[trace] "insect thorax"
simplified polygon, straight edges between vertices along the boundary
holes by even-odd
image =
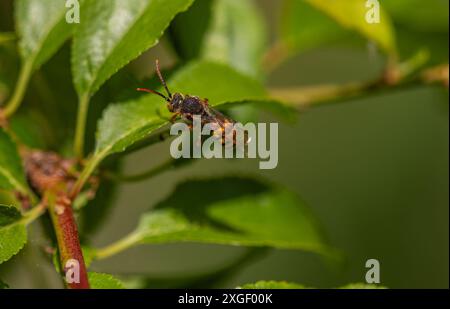
[[[192,114],[202,114],[203,112],[203,105],[201,101],[198,97],[186,95],[180,107],[181,109],[181,113]]]

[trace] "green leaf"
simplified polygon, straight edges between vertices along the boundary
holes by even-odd
[[[238,72],[229,66],[211,61],[203,61],[193,62],[185,66],[171,78],[171,86],[175,91],[183,93],[196,94],[201,97],[208,98],[210,105],[217,106],[226,102],[235,102],[245,100],[252,100],[265,99],[267,94],[260,82]]]
[[[213,13],[211,26],[206,34],[202,50],[203,58],[224,62],[242,72],[257,78],[261,78],[261,61],[266,45],[266,31],[263,19],[253,0],[216,0],[212,6]]]
[[[5,289],[9,288],[9,285],[4,282],[1,280],[0,281],[0,289]]]
[[[297,0],[285,0],[285,4],[282,12],[281,23],[281,38],[284,45],[288,48],[290,53],[299,52],[319,47],[325,44],[334,44],[338,42],[343,42],[347,43],[356,39],[355,33],[360,37],[375,41],[387,54],[395,54],[396,51],[394,31],[387,13],[380,6],[380,20],[382,17],[382,22],[375,24],[370,24],[366,22],[365,17],[368,9],[365,6],[366,1],[362,0],[307,0],[303,1]]]
[[[446,0],[428,0],[426,5],[423,5],[423,1],[419,0],[384,0],[381,4],[384,9],[389,13],[395,23],[401,24],[403,26],[419,32],[438,32],[443,33],[448,32],[449,26],[448,22],[449,20],[449,2]]]
[[[87,0],[83,9],[82,21],[76,29],[74,37],[72,57],[72,66],[74,82],[77,91],[80,96],[94,94],[104,82],[121,68],[149,48],[157,44],[159,38],[176,14],[187,9],[193,0],[130,0],[126,1],[118,0]]]
[[[92,272],[88,272],[88,278],[90,285],[91,288],[96,289],[124,289],[123,284],[120,280],[109,274],[103,273]]]
[[[191,60],[195,58],[209,59],[225,63],[241,72],[262,80],[261,67],[261,59],[265,49],[266,41],[266,29],[263,18],[253,0],[202,0],[194,3],[191,9],[176,17],[170,28],[170,38],[177,53],[183,60]]]
[[[2,205],[0,203],[0,227],[3,227],[11,224],[17,221],[22,218],[22,216],[20,212],[17,208],[12,206]]]
[[[283,281],[265,281],[261,280],[263,281],[258,281],[254,283],[249,283],[238,287],[238,288],[245,289],[305,289],[306,287],[300,284]]]
[[[115,104],[108,107],[98,125],[96,149],[94,155],[94,160],[99,161],[107,155],[112,153],[124,151],[127,147],[140,140],[169,122],[158,114],[158,110],[164,117],[170,117],[165,101],[157,96],[149,94],[141,96],[140,98],[119,104]],[[225,65],[204,61],[190,63],[185,66],[168,80],[168,85],[172,91],[195,95],[208,98],[211,106],[217,106],[226,102],[236,102],[246,100],[253,100],[264,99],[266,95],[265,91],[259,83],[239,73]]]
[[[0,264],[8,260],[22,249],[25,244],[27,240],[27,236],[26,227],[22,224],[15,224],[4,227],[0,228]]]
[[[282,281],[260,281],[253,283],[245,284],[237,288],[246,289],[301,289],[312,288],[310,287],[306,287],[302,285],[295,283],[288,282]],[[338,288],[339,289],[385,289],[385,287],[379,285],[360,283],[349,284]]]
[[[14,207],[10,206],[0,205],[0,264],[8,260],[22,249],[26,242],[27,238],[27,234],[25,225],[20,223],[15,224],[22,217],[19,211]]]
[[[305,0],[311,5],[325,14],[329,16],[341,26],[347,29],[354,30],[364,37],[375,42],[386,52],[392,54],[396,52],[394,30],[389,15],[383,10],[383,6],[380,4],[380,23],[373,23],[371,24],[366,21],[366,16],[368,9],[365,5],[367,0]]]
[[[334,254],[324,241],[315,220],[304,203],[294,194],[286,190],[272,186],[250,178],[229,177],[223,178],[190,181],[179,184],[170,196],[161,202],[151,211],[143,215],[135,234],[139,242],[148,243],[194,242],[244,246],[265,246],[289,249],[300,249],[330,256]]]
[[[18,153],[17,148],[15,144],[8,134],[0,127],[0,188],[8,190],[17,190],[23,193],[27,193],[27,187],[21,160]]]
[[[282,42],[291,53],[298,52],[302,52],[319,46],[328,43],[332,43],[343,39],[349,34],[340,27],[337,27],[333,20],[324,15],[316,9],[309,5],[305,1],[293,0],[285,0],[282,10],[282,14],[280,20],[280,37]]]
[[[386,287],[380,285],[361,283],[352,283],[338,288],[341,289],[386,289]]]
[[[17,29],[20,38],[19,49],[24,62],[30,63],[32,70],[36,70],[52,56],[70,36],[72,31],[71,26],[65,19],[65,15],[68,9],[65,6],[65,1],[43,0],[17,0],[15,3],[15,14]]]
[[[272,99],[265,99],[263,100],[257,100],[241,101],[242,105],[237,106],[236,102],[231,102],[225,103],[220,105],[220,109],[226,111],[230,110],[234,112],[236,108],[240,109],[245,108],[249,108],[256,113],[262,110],[267,111],[276,116],[278,116],[281,120],[293,123],[298,119],[298,111],[291,104],[276,100]],[[242,117],[242,112],[241,114],[237,113],[238,117]],[[253,118],[252,121],[257,122],[257,118]],[[247,119],[243,118],[245,119],[240,122],[245,123]]]

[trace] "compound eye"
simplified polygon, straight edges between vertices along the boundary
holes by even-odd
[[[174,108],[178,108],[180,105],[183,99],[181,95],[177,93],[176,93],[173,95],[172,104]]]

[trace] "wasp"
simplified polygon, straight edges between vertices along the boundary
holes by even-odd
[[[179,93],[180,92],[171,93],[160,71],[159,61],[156,59],[156,72],[167,94],[167,96],[157,91],[145,88],[136,88],[139,91],[150,93],[160,96],[166,101],[168,110],[173,114],[170,119],[170,122],[174,123],[178,117],[180,117],[189,124],[192,125],[194,115],[197,115],[201,117],[201,122],[202,126],[207,123],[212,125],[214,128],[214,136],[221,138],[222,145],[224,144],[228,138],[232,138],[235,145],[236,141],[236,131],[232,132],[233,136],[226,136],[225,131],[226,126],[235,124],[236,122],[210,106],[206,98],[201,98],[197,96]]]

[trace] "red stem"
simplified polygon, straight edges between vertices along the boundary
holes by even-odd
[[[49,198],[49,209],[56,235],[59,251],[59,256],[61,268],[67,287],[73,289],[86,289],[90,288],[88,279],[87,272],[82,252],[79,240],[77,227],[73,213],[70,200],[65,197],[53,198],[53,201]],[[76,262],[75,266],[70,262]],[[74,278],[78,279],[78,273],[79,275],[79,280],[74,280]]]

